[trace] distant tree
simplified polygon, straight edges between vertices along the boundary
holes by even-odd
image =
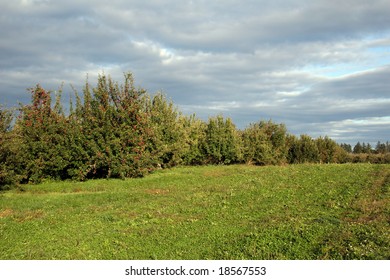
[[[361,143],[360,142],[356,142],[358,143],[354,146],[353,151],[354,154],[359,154],[363,152],[363,147]]]
[[[380,143],[382,142],[378,141],[375,149],[376,153],[383,154],[385,154],[387,150],[386,144],[384,143]]]
[[[372,153],[372,147],[370,143],[368,143],[364,146],[363,144],[363,153],[368,153],[368,154]]]
[[[347,153],[352,153],[352,146],[349,144],[344,143],[340,144],[340,147],[344,149]]]

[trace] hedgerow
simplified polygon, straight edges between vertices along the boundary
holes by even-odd
[[[270,121],[261,121],[251,124],[243,130],[237,129],[232,120],[221,115],[209,118],[208,122],[198,119],[195,115],[185,116],[161,93],[152,96],[144,89],[135,87],[132,73],[125,73],[123,84],[113,81],[109,76],[99,75],[96,86],[91,85],[87,79],[81,96],[75,91],[70,103],[68,113],[64,112],[61,98],[62,88],[55,94],[38,85],[30,89],[31,103],[26,105],[21,104],[16,111],[0,107],[0,189],[5,189],[12,185],[24,183],[37,183],[43,180],[74,180],[81,181],[94,178],[120,178],[141,177],[158,168],[165,168],[182,165],[223,164],[246,163],[260,165],[270,165],[304,163],[334,163],[357,162],[390,163],[389,153],[352,154],[328,137],[315,139],[307,135],[295,136],[288,133],[284,124],[277,124]]]

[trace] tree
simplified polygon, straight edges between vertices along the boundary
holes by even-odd
[[[328,137],[326,135],[323,139],[323,137],[319,137],[316,141],[320,159],[320,162],[325,163],[329,163],[336,162],[336,157],[335,159],[336,152],[338,147],[336,142]]]
[[[14,135],[12,131],[10,130],[13,119],[13,112],[7,109],[3,109],[0,105],[0,190],[7,188],[9,186],[16,184],[18,180],[17,175],[15,172],[16,165],[18,165],[18,159],[16,155],[18,147],[17,139]]]
[[[3,108],[4,107],[0,106],[0,137],[3,136],[4,136],[4,134],[10,131],[12,120],[13,122],[13,113],[11,110]],[[1,141],[1,137],[0,139]]]
[[[218,164],[228,164],[238,162],[240,156],[240,152],[239,137],[235,126],[229,117],[225,120],[220,114],[219,116],[209,119],[205,132],[205,140],[203,144],[203,149],[206,157],[207,163]]]
[[[301,135],[299,139],[294,138],[290,141],[289,156],[289,163],[318,163],[320,160],[320,156],[318,148],[315,141],[311,137],[307,135]]]
[[[248,163],[253,163],[259,165],[278,164],[285,163],[287,155],[286,136],[286,127],[282,124],[276,124],[271,121],[265,122],[264,120],[250,125],[242,132],[243,150],[243,158]]]
[[[156,163],[164,167],[171,167],[181,163],[183,154],[185,150],[184,129],[181,122],[179,121],[180,115],[177,109],[174,107],[173,102],[168,102],[163,94],[160,93],[151,98],[148,95],[145,99],[145,108],[149,117],[149,121],[152,132],[152,136],[148,140],[148,148],[152,157],[155,158]]]
[[[386,144],[382,143],[379,141],[378,141],[375,149],[376,153],[381,154],[385,154],[387,150]]]
[[[66,121],[60,105],[60,97],[56,98],[55,106],[52,109],[52,99],[51,92],[44,89],[39,85],[30,89],[32,104],[19,107],[20,115],[15,125],[15,129],[21,137],[23,143],[22,147],[26,150],[21,151],[25,156],[25,179],[32,182],[40,182],[43,178],[67,179],[66,169],[70,159],[68,150],[65,139],[67,134]]]
[[[353,151],[354,154],[359,154],[363,152],[363,148],[360,142],[359,142],[354,146]]]
[[[366,143],[368,144],[363,145],[363,153],[368,153],[368,154],[372,153],[372,147],[370,143]]]
[[[352,153],[352,146],[349,144],[344,143],[340,144],[340,147],[344,149],[347,153]]]
[[[19,116],[12,110],[4,109],[0,105],[0,188],[4,189],[13,184],[33,182],[39,182],[45,179],[62,179],[85,180],[91,178],[122,178],[142,176],[160,166],[171,167],[176,165],[215,164],[227,164],[244,162],[262,165],[292,163],[328,163],[361,162],[386,163],[390,161],[390,147],[389,142],[384,143],[378,142],[373,155],[371,144],[358,142],[352,150],[351,145],[345,144],[338,145],[328,137],[320,137],[314,141],[309,135],[296,136],[287,134],[286,127],[282,124],[276,124],[271,121],[261,121],[251,124],[243,130],[238,130],[230,118],[225,119],[222,115],[210,118],[207,123],[199,119],[195,115],[185,116],[163,94],[159,93],[152,97],[144,89],[135,87],[132,73],[124,73],[124,84],[113,81],[109,76],[99,75],[96,86],[92,86],[87,79],[81,97],[76,91],[70,101],[70,111],[67,116],[63,111],[61,98],[62,88],[55,94],[37,85],[29,90],[31,97],[30,104],[19,106]],[[353,151],[357,155],[353,156],[347,154]]]
[[[182,161],[184,165],[200,165],[206,163],[206,158],[207,156],[204,151],[204,144],[206,141],[206,134],[207,124],[203,121],[199,119],[193,114],[189,116],[180,116],[179,120],[180,126],[183,130],[183,139],[184,141],[182,157]]]
[[[51,92],[45,90],[39,85],[31,89],[31,104],[20,107],[20,114],[16,122],[13,132],[21,142],[18,149],[18,153],[23,155],[23,161],[18,164],[19,168],[18,173],[25,181],[38,182],[45,178],[58,179],[73,179],[82,180],[90,178],[120,178],[142,176],[153,168],[153,159],[147,149],[147,141],[151,135],[151,128],[149,124],[149,117],[145,111],[142,97],[147,91],[135,88],[133,79],[131,74],[125,74],[125,84],[120,85],[104,75],[99,75],[96,87],[92,87],[87,80],[84,90],[83,103],[76,91],[76,108],[71,107],[70,114],[66,117],[62,109],[61,96],[62,88],[57,95],[53,106]]]
[[[147,112],[144,109],[143,97],[146,93],[145,89],[135,87],[133,77],[131,73],[126,73],[124,76],[124,82],[121,86],[110,78],[103,75],[99,75],[97,85],[91,92],[91,87],[87,81],[84,90],[84,106],[78,110],[82,113],[81,120],[82,132],[85,137],[85,149],[88,154],[88,161],[84,165],[81,172],[85,178],[95,178],[114,177],[119,178],[143,176],[153,169],[153,158],[151,157],[147,148],[147,142],[152,133]]]

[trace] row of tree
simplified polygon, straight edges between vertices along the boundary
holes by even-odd
[[[176,107],[161,94],[150,96],[144,89],[135,87],[132,75],[127,73],[121,86],[105,75],[100,75],[96,86],[91,86],[87,79],[81,97],[76,91],[69,105],[70,109],[68,113],[64,112],[61,99],[61,90],[55,95],[38,85],[30,90],[32,103],[20,106],[16,112],[0,107],[0,189],[10,185],[31,182],[36,183],[46,179],[65,180],[84,180],[92,178],[122,178],[143,176],[155,169],[183,165],[250,163],[258,165],[272,165],[300,163],[339,163],[372,161],[360,156],[358,161],[342,147],[328,137],[312,138],[307,135],[295,136],[288,133],[284,124],[276,124],[271,121],[261,121],[251,124],[244,130],[237,129],[231,119],[218,116],[210,118],[207,122],[199,119],[194,115],[186,116],[179,112]],[[390,158],[387,154],[375,159],[375,162],[390,162]]]
[[[369,142],[367,145],[364,141],[363,143],[358,142],[353,148],[350,144],[345,143],[339,145],[348,152],[350,153],[359,154],[363,153],[368,154],[383,154],[390,153],[390,144],[388,140],[386,143],[380,143],[382,142],[378,141],[374,149]]]

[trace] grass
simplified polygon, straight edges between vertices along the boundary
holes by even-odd
[[[344,165],[299,165],[258,167],[242,165],[230,166],[184,167],[160,171],[141,179],[117,180],[92,180],[84,183],[66,182],[49,182],[38,185],[30,185],[0,194],[0,259],[390,259],[390,165],[348,164]]]

